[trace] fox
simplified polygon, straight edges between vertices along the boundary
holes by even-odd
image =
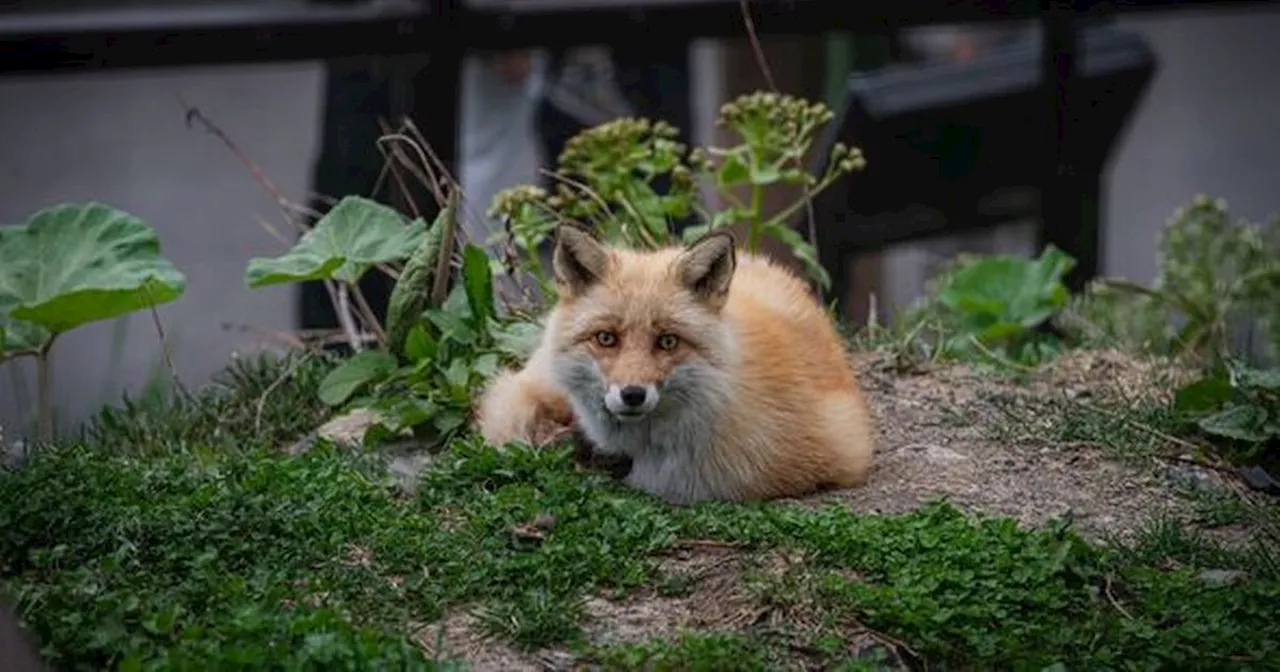
[[[803,497],[823,490],[852,488],[866,482],[876,446],[869,408],[829,314],[799,277],[762,255],[739,251],[733,235],[718,229],[689,244],[641,250],[606,244],[588,229],[569,223],[558,225],[551,259],[557,298],[547,315],[540,341],[521,368],[500,370],[481,392],[472,417],[484,442],[499,447],[515,442],[541,447],[570,432],[580,432],[596,453],[631,460],[623,483],[676,506],[708,500],[745,501]]]

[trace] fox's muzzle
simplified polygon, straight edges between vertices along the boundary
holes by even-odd
[[[653,384],[642,385],[626,384],[628,385],[610,385],[604,399],[607,410],[618,419],[625,420],[631,420],[638,419],[648,414],[657,406],[659,399],[659,393]]]

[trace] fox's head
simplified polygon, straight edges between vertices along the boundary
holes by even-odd
[[[720,314],[727,300],[736,265],[734,239],[726,233],[716,232],[687,247],[641,252],[607,246],[586,230],[566,224],[558,229],[553,264],[559,296],[555,330],[558,375],[579,403],[624,423],[692,406],[701,409],[725,392],[725,377],[736,357],[733,336]]]

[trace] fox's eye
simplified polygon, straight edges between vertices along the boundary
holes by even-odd
[[[615,345],[617,340],[617,337],[615,333],[608,331],[602,331],[595,334],[595,339],[598,344],[603,347],[611,347]]]
[[[657,345],[659,349],[668,351],[676,348],[679,343],[679,339],[675,334],[665,333],[658,336],[657,341]]]

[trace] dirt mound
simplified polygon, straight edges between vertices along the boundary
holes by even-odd
[[[1004,379],[962,365],[905,375],[887,370],[882,358],[865,357],[856,362],[881,436],[875,465],[867,487],[834,494],[858,512],[897,513],[912,510],[929,500],[944,497],[963,510],[1015,518],[1023,525],[1037,526],[1069,513],[1081,534],[1096,538],[1108,533],[1123,538],[1160,516],[1190,517],[1192,504],[1174,494],[1168,468],[1151,460],[1121,460],[1111,448],[1090,442],[1052,440],[1053,425],[1072,421],[1062,415],[1066,407],[1086,401],[1100,408],[1120,408],[1162,400],[1185,373],[1151,361],[1139,360],[1111,351],[1071,353],[1023,381]]]
[[[874,355],[855,356],[854,365],[865,387],[880,436],[876,463],[868,485],[854,490],[831,492],[793,502],[808,507],[836,499],[864,513],[901,513],[943,496],[968,512],[1015,518],[1024,525],[1037,526],[1069,514],[1077,530],[1093,539],[1124,538],[1157,519],[1170,516],[1194,525],[1193,503],[1176,492],[1175,472],[1189,472],[1207,487],[1228,487],[1214,471],[1152,458],[1120,459],[1112,448],[1091,442],[1055,440],[1053,426],[1071,420],[1060,412],[1071,404],[1086,403],[1116,409],[1163,401],[1188,374],[1154,361],[1138,360],[1116,351],[1070,353],[1046,368],[1014,380],[964,366],[939,367],[907,373],[890,370],[887,358]],[[785,623],[791,632],[805,630],[805,613],[784,613],[743,588],[753,572],[785,572],[802,566],[804,559],[774,554],[750,557],[730,547],[704,543],[683,548],[663,562],[666,585],[674,581],[684,587],[676,595],[651,587],[616,600],[602,594],[587,601],[586,637],[597,644],[634,643],[657,637],[671,638],[688,629],[706,632],[770,632],[770,623]],[[438,633],[443,654],[465,657],[473,670],[586,669],[564,650],[524,653],[480,635],[472,611],[462,609],[441,622],[421,629],[419,639],[426,650],[435,651]],[[895,642],[853,623],[843,630],[865,636],[847,638],[856,655],[877,650],[895,662],[908,652]],[[804,650],[793,651],[804,668]]]

